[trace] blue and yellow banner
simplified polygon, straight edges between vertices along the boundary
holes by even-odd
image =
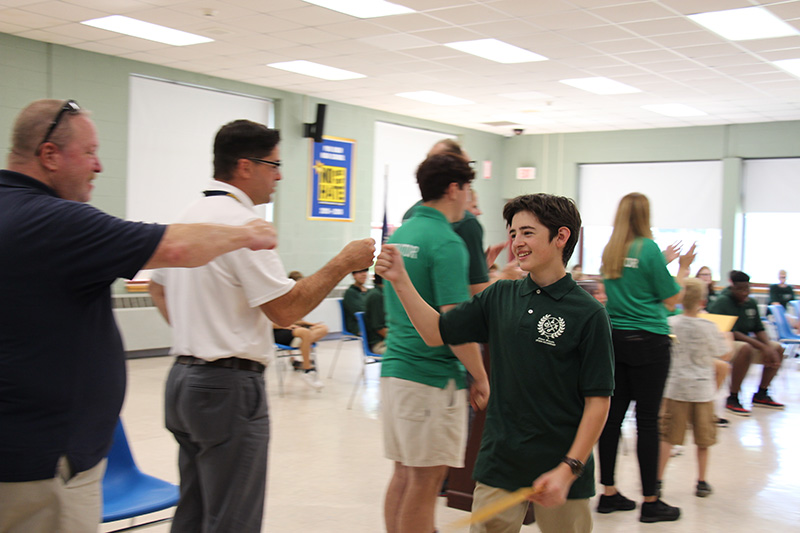
[[[313,143],[313,147],[311,167],[311,186],[310,219],[318,219],[348,221],[353,221],[354,191],[354,140],[324,136],[322,143]]]

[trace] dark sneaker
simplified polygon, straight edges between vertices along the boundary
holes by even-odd
[[[729,420],[724,418],[718,417],[716,417],[715,422],[718,427],[728,427],[729,425]]]
[[[680,516],[680,509],[669,505],[659,499],[654,502],[644,502],[641,507],[640,522],[651,523],[665,521],[676,521]]]
[[[305,372],[305,370],[302,365],[303,365],[302,361],[293,359],[292,362],[292,366],[294,371],[303,372]],[[311,362],[311,366],[310,370],[315,370],[315,362],[313,359]]]
[[[703,481],[699,481],[697,484],[695,496],[700,497],[706,497],[712,493],[712,488],[707,482]]]
[[[750,416],[750,411],[744,408],[739,401],[738,398],[728,398],[726,405],[726,409],[731,412],[737,415],[745,417]]]
[[[775,401],[770,397],[768,393],[760,394],[757,393],[753,395],[752,402],[753,406],[765,407],[775,409],[784,409],[784,404]]]
[[[637,503],[625,497],[621,493],[617,493],[612,496],[601,495],[597,508],[597,512],[605,514],[617,511],[627,511],[635,509]]]

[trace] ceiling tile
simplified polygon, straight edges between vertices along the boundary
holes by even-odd
[[[496,22],[512,18],[498,10],[477,4],[463,6],[427,12],[428,15],[435,18],[452,25],[461,25],[474,24],[484,22]]]
[[[413,35],[421,37],[431,42],[444,44],[445,43],[481,39],[482,35],[468,29],[456,27],[446,28],[414,32]]]
[[[693,31],[660,35],[648,35],[647,39],[659,45],[670,48],[679,48],[688,46],[718,44],[728,42],[726,40],[709,31],[697,31]]]
[[[699,26],[686,17],[673,17],[671,18],[652,20],[644,20],[620,24],[620,26],[635,34],[647,37],[679,33],[698,31]]]
[[[328,24],[345,23],[353,20],[353,17],[328,9],[304,3],[302,8],[276,11],[275,16],[281,19],[307,26],[316,26]]]
[[[310,45],[338,40],[340,38],[333,34],[313,28],[300,28],[287,31],[283,31],[271,33],[272,36],[299,44]]]
[[[388,50],[400,50],[416,48],[428,47],[435,43],[417,34],[397,33],[387,33],[387,34],[371,37],[359,38],[358,42],[375,47]]]
[[[8,9],[0,10],[0,18],[3,22],[14,25],[30,29],[39,28],[43,28],[61,25],[65,22],[55,17],[48,16],[21,9],[10,8]]]
[[[591,27],[607,25],[603,20],[586,11],[573,10],[567,13],[556,13],[538,16],[530,16],[525,18],[526,21],[543,29],[550,30],[559,30],[589,28]]]
[[[598,7],[589,10],[591,13],[597,16],[614,23],[632,22],[644,20],[661,19],[675,16],[675,12],[655,2],[647,1],[640,2]]]
[[[573,2],[565,0],[549,0],[545,2],[526,0],[499,0],[491,4],[492,8],[500,11],[514,17],[526,17],[556,13],[562,13],[569,12],[570,16],[575,10],[575,6]]]
[[[282,20],[274,16],[266,14],[253,13],[249,16],[243,17],[227,21],[228,28],[241,29],[263,34],[268,35],[274,34],[278,31],[288,31],[303,28],[302,25]]]
[[[385,17],[381,17],[374,20],[377,25],[397,31],[413,32],[450,26],[448,24],[437,19],[426,15],[418,14],[408,14]]]
[[[583,28],[572,28],[566,29],[560,32],[561,35],[572,39],[576,42],[588,44],[593,44],[597,42],[612,41],[634,37],[636,36],[620,26],[614,26],[606,25],[604,26],[599,26]]]

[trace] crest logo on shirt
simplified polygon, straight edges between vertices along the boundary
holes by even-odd
[[[551,346],[555,346],[554,339],[562,335],[565,328],[565,322],[563,318],[559,317],[555,317],[549,314],[545,314],[538,322],[538,331],[541,336],[535,340],[538,342],[543,343]]]

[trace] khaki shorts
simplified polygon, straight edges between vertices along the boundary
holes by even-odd
[[[734,345],[733,354],[729,362],[733,362],[740,351],[744,346],[748,345],[748,343],[741,341],[734,341]],[[763,364],[763,359],[762,354],[760,350],[753,350],[751,364]],[[770,346],[776,349],[780,349],[781,347],[780,343],[773,341],[769,341]]]
[[[381,394],[385,456],[389,459],[410,467],[448,466],[458,468],[463,467],[467,433],[467,391],[456,389],[455,382],[452,378],[444,389],[392,377],[382,377],[381,382]]]
[[[0,482],[0,531],[8,533],[55,532],[84,533],[96,533],[101,520],[102,510],[102,480],[105,472],[107,460],[103,459],[97,465],[86,471],[73,474],[65,457],[61,457],[58,462],[56,476],[50,479],[24,482]]]
[[[693,430],[695,444],[699,447],[706,448],[716,443],[716,427],[713,401],[705,402],[690,402],[680,401],[664,398],[660,420],[661,430],[661,440],[674,445],[683,445],[687,427],[690,423]]]
[[[555,507],[544,507],[534,503],[535,521],[542,533],[590,533],[592,529],[592,518],[588,499],[569,499],[565,504]],[[528,507],[528,500],[499,513],[484,523],[471,525],[470,533],[519,533]],[[509,495],[508,491],[477,482],[473,495],[473,512],[495,502],[500,499]]]

